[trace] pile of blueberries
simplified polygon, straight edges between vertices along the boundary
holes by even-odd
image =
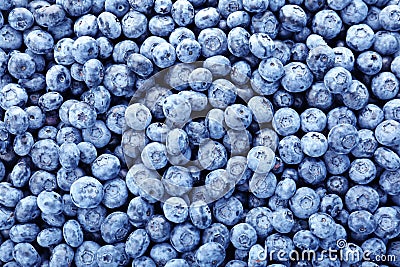
[[[400,267],[400,0],[27,0],[0,0],[0,265],[6,267],[118,267],[218,267]],[[292,258],[305,251],[315,251],[315,258]],[[341,258],[325,251],[340,251]]]

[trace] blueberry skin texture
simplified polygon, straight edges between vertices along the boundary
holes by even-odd
[[[74,204],[81,208],[94,208],[99,205],[102,200],[104,194],[103,189],[103,185],[99,181],[92,177],[85,176],[76,180],[71,186],[70,192],[72,200]]]
[[[192,203],[191,204],[189,208],[189,216],[192,223],[196,228],[201,229],[205,229],[209,227],[211,225],[212,221],[211,211],[207,204],[203,201],[196,201]]]
[[[275,131],[279,134],[283,136],[288,136],[293,134],[297,132],[300,128],[300,117],[297,112],[293,109],[289,108],[282,108],[278,110],[277,110],[272,121],[272,125]]]
[[[320,198],[314,190],[310,188],[306,187],[302,187],[297,190],[295,194],[289,201],[290,208],[294,215],[299,218],[304,219],[306,219],[317,211],[318,211],[320,203]]]
[[[43,55],[48,53],[53,49],[54,45],[54,40],[53,38],[48,32],[40,30],[33,30],[27,35],[24,42],[27,47],[28,48],[33,52],[37,54]]]
[[[197,12],[194,18],[195,25],[200,29],[212,28],[213,27],[217,26],[220,20],[220,15],[219,10],[213,7],[208,7],[203,9],[202,9]]]
[[[201,31],[198,36],[198,41],[200,44],[202,48],[202,55],[207,58],[212,56],[224,54],[227,50],[228,46],[227,41],[227,37],[225,33],[220,29],[216,28],[208,28]]]
[[[143,255],[150,244],[150,240],[149,236],[144,229],[137,229],[129,235],[125,245],[125,251],[128,256],[134,259],[136,259]]]
[[[345,196],[344,203],[350,212],[358,210],[366,210],[372,213],[376,211],[379,205],[379,196],[377,191],[369,186],[363,185],[357,185],[350,187]]]
[[[346,42],[349,47],[354,50],[357,51],[361,52],[366,50],[370,48],[373,44],[375,40],[375,35],[373,31],[368,25],[364,24],[358,24],[350,27],[347,31],[346,38]]]
[[[306,25],[307,19],[306,14],[302,8],[300,6],[296,5],[285,5],[280,9],[279,14],[279,18],[282,24],[282,27],[287,30],[291,32],[298,32],[302,30]]]
[[[400,123],[394,120],[384,120],[384,121],[377,125],[375,129],[375,137],[377,141],[381,144],[385,146],[389,146],[389,147],[398,145],[400,142],[399,138],[396,134],[397,130],[400,126]]]
[[[392,31],[396,31],[400,29],[400,24],[396,21],[397,19],[400,15],[400,10],[397,5],[389,5],[385,7],[384,7],[379,14],[379,21],[382,26],[385,30]]]
[[[63,38],[57,42],[54,48],[54,58],[57,63],[61,65],[70,65],[74,63],[75,61],[74,56],[72,52],[74,40],[70,38]]]
[[[126,213],[117,211],[116,212],[110,213],[104,220],[101,225],[100,230],[102,238],[106,243],[111,244],[118,242],[120,242],[126,238],[131,230],[131,226],[129,222],[129,219]]]
[[[31,77],[34,73],[36,70],[36,66],[35,62],[31,56],[29,54],[16,52],[17,53],[11,53],[11,54],[8,61],[8,65],[7,67],[8,71],[14,78],[19,79],[27,79]]]
[[[30,154],[31,154],[32,162],[39,168],[48,171],[54,171],[58,167],[59,161],[59,148],[57,144],[53,140],[49,139],[43,139],[45,140],[40,140],[35,143],[32,147]]]
[[[295,93],[302,92],[310,88],[313,82],[313,76],[308,66],[300,62],[292,62],[284,66],[284,70],[285,74],[282,79],[282,85],[287,92]]]
[[[93,267],[98,266],[95,256],[97,251],[99,250],[100,246],[99,244],[93,241],[84,241],[75,251],[74,259],[74,263],[78,266],[82,266],[86,265],[89,267]],[[85,257],[88,255],[92,255],[92,257]]]
[[[181,253],[188,252],[193,250],[199,245],[200,241],[200,230],[195,227],[191,223],[187,222],[188,223],[179,224],[174,227],[171,233],[171,237],[170,238],[171,244],[177,251]]]
[[[208,243],[207,243],[200,246],[195,255],[197,264],[201,267],[209,266],[212,265],[217,266],[221,265],[226,255],[223,246],[218,243],[212,242]]]
[[[374,95],[379,99],[384,100],[388,100],[392,99],[398,94],[399,90],[399,82],[398,80],[394,74],[390,72],[381,72],[372,79],[371,88]]]
[[[39,264],[40,260],[40,256],[36,250],[32,245],[28,243],[23,242],[15,245],[13,251],[13,257],[19,265],[24,266],[35,266]]]
[[[22,34],[18,31],[14,29],[9,25],[8,26],[7,24],[0,28],[0,48],[8,51],[9,50],[18,50],[22,45],[24,43]],[[25,44],[28,48],[32,43],[29,41],[32,41],[33,35],[30,36],[32,37],[26,39]],[[46,37],[51,36],[49,33]]]
[[[342,21],[338,14],[334,11],[330,10],[322,10],[315,14],[315,16],[313,20],[312,28],[314,33],[318,34],[327,39],[332,39],[336,37],[340,32],[342,27]]]
[[[394,171],[400,168],[400,157],[393,151],[385,147],[378,147],[374,153],[374,159],[377,164],[381,167],[385,169],[390,171]]]
[[[153,64],[150,59],[147,58],[141,54],[137,53],[132,53],[127,59],[127,67],[136,74],[144,77],[150,75],[153,71]],[[179,59],[179,54],[178,57]]]
[[[192,23],[194,19],[195,15],[194,12],[194,8],[193,6],[189,1],[185,0],[178,0],[172,5],[171,14],[173,19],[178,26],[186,26]]]

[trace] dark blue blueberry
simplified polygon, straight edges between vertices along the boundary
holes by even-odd
[[[0,48],[6,50],[18,50],[22,45],[24,41],[23,42],[23,37],[21,33],[10,26],[10,25],[7,24],[0,28]],[[48,44],[46,44],[41,48],[37,47],[39,46],[35,46],[33,47],[40,49],[39,53],[42,49],[49,51],[51,48],[46,45],[53,45],[51,35],[45,32],[42,33],[46,33],[47,41],[48,39]],[[29,49],[31,45],[35,35],[33,34],[28,34],[29,38],[26,39],[25,44]],[[32,31],[35,32],[37,31]]]
[[[15,245],[13,251],[13,257],[20,266],[25,266],[29,267],[39,265],[41,260],[41,258],[39,254],[35,248],[30,244],[28,243],[23,242]]]
[[[75,21],[73,29],[76,36],[79,37],[84,36],[88,36],[95,37],[98,31],[97,17],[92,14],[86,14]],[[92,10],[93,12],[93,7]]]
[[[392,99],[396,96],[399,91],[399,82],[395,75],[393,73],[389,72],[381,72],[372,79],[371,85],[371,89],[374,95],[379,99],[384,100],[388,100]]]
[[[47,248],[55,246],[59,244],[63,241],[63,238],[61,229],[53,227],[54,228],[46,228],[39,232],[37,236],[37,240],[38,244],[42,247]]]
[[[170,238],[171,244],[177,251],[181,253],[188,252],[193,250],[199,245],[200,241],[200,230],[190,223],[186,221],[186,223],[176,225],[171,232],[171,236]]]
[[[85,241],[75,250],[74,261],[75,265],[78,266],[84,266],[93,267],[98,266],[96,259],[96,252],[100,249],[100,245],[97,243],[93,241]]]
[[[30,49],[33,53],[38,54],[46,54],[52,51],[54,47],[54,40],[52,36],[48,32],[41,30],[32,30],[26,37],[24,42],[28,49]]]
[[[214,242],[210,242],[200,246],[197,251],[195,257],[196,257],[196,261],[199,266],[220,266],[224,260],[226,255],[226,253],[224,247],[218,243]]]
[[[348,220],[348,226],[352,232],[360,234],[370,234],[375,231],[377,227],[377,223],[375,220],[375,215],[373,215],[369,212],[364,210],[359,210],[361,211],[355,211],[351,213],[350,214]]]
[[[202,50],[202,55],[207,58],[213,56],[222,54],[227,51],[228,46],[227,41],[227,37],[225,33],[220,29],[216,28],[208,28],[201,31],[198,36],[198,42],[200,43]]]
[[[37,196],[38,194],[44,190],[49,191],[56,189],[57,185],[56,180],[56,176],[53,174],[43,170],[40,170],[33,173],[29,180],[29,188],[32,194]]]
[[[119,257],[120,255],[118,250],[112,245],[106,245],[99,248],[96,253],[96,260],[99,267],[119,266]]]
[[[368,49],[373,45],[375,38],[374,32],[373,31],[368,25],[364,24],[358,24],[352,26],[347,30],[346,41],[347,45],[353,50],[362,52]],[[363,3],[362,1],[358,0],[357,0],[353,2],[355,2],[359,3],[359,2]],[[346,23],[345,19],[344,22]]]
[[[82,244],[84,240],[83,236],[83,232],[81,227],[78,221],[74,220],[69,220],[64,223],[62,231],[63,237],[66,243],[70,246],[74,248],[78,247]]]
[[[219,200],[214,204],[213,211],[214,216],[217,221],[226,225],[235,225],[241,218],[243,214],[243,206],[241,203],[237,198],[233,197],[228,197],[230,198],[223,198]]]
[[[111,209],[120,207],[125,204],[128,198],[128,190],[127,188],[124,180],[117,178],[116,179],[108,180],[104,185],[104,194],[102,202],[107,208],[111,208]]]
[[[165,266],[165,264],[170,260],[175,259],[179,256],[178,255],[177,251],[168,243],[161,243],[153,246],[150,251],[150,256],[157,266]]]
[[[83,208],[94,208],[99,205],[102,200],[104,194],[103,189],[103,185],[96,179],[92,177],[87,176],[83,176],[76,180],[71,186],[70,192],[72,200],[78,207]]]
[[[378,166],[390,171],[394,171],[400,168],[400,157],[397,153],[392,150],[385,147],[378,147],[374,153],[374,159]]]
[[[293,213],[296,217],[305,219],[306,218],[318,211],[320,203],[320,198],[314,190],[310,188],[306,187],[302,187],[298,189],[297,190],[295,194],[289,201],[290,208]]]
[[[40,231],[40,230],[39,226],[33,223],[26,223],[24,224],[17,224],[12,227],[11,228],[9,232],[9,236],[11,240],[15,243],[21,243],[25,242],[29,243],[34,241],[35,239],[36,241],[37,236]]]
[[[186,0],[179,0],[175,2],[174,2],[172,6],[171,13],[173,19],[177,25],[182,26],[186,26],[192,23],[194,19],[195,14],[193,5],[188,1]]]

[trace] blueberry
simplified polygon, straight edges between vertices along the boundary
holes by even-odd
[[[50,191],[54,190],[57,186],[56,179],[55,175],[50,173],[43,170],[40,170],[33,173],[29,180],[29,188],[32,194],[37,195],[44,190],[49,191]]]
[[[375,38],[374,32],[373,31],[368,25],[364,24],[358,24],[352,26],[347,30],[346,41],[347,45],[353,50],[362,52],[368,49],[373,45]],[[363,2],[358,0],[357,0],[357,2]]]
[[[318,34],[327,39],[332,39],[336,37],[340,32],[342,27],[342,21],[338,14],[334,11],[330,10],[323,10],[316,13],[316,14],[313,20],[312,28],[314,33]]]
[[[24,53],[15,52],[10,55],[8,62],[8,71],[14,78],[19,79],[27,79],[31,77],[34,73],[36,69],[36,65],[35,62],[32,57],[28,54]]]
[[[23,37],[21,33],[10,26],[10,25],[6,24],[0,28],[0,48],[6,50],[16,50],[20,48],[22,46],[23,42]],[[42,33],[46,33],[46,37],[43,39],[48,39],[44,42],[48,41],[48,44],[44,44],[44,46],[40,48],[37,46],[31,46],[32,42],[35,37],[35,33],[33,34],[28,34],[29,37],[26,38],[25,44],[28,48],[33,47],[34,47],[40,50],[36,52],[39,52],[43,50],[45,50],[49,51],[52,44],[52,39],[51,35],[45,32]],[[37,31],[32,31],[36,32],[37,35]]]
[[[71,186],[70,192],[72,200],[74,204],[81,208],[94,208],[99,205],[102,200],[104,194],[103,189],[103,185],[99,181],[92,177],[87,176],[83,176],[76,180]]]
[[[99,48],[95,39],[89,36],[81,36],[83,37],[78,37],[74,42],[72,49],[74,57],[77,62],[81,64],[84,64],[87,60],[92,59],[97,57],[99,53]]]
[[[146,230],[151,240],[157,243],[163,242],[169,238],[171,233],[171,223],[167,221],[167,220],[164,216],[160,215],[153,215],[148,221],[146,224]]]
[[[327,151],[328,147],[328,143],[326,138],[323,134],[316,132],[310,132],[306,134],[301,138],[301,144],[303,152],[307,155],[311,157],[319,157],[323,155]]]
[[[302,92],[310,88],[313,82],[313,76],[309,68],[304,64],[300,62],[292,62],[284,66],[285,75],[283,77],[281,82],[284,89],[288,91],[293,93]]]
[[[319,246],[319,241],[318,239],[311,231],[307,230],[302,230],[298,232],[293,236],[293,242],[296,247],[304,251],[305,250],[317,250]]]
[[[114,39],[118,38],[121,34],[122,33],[122,29],[120,21],[117,17],[117,16],[110,12],[105,11],[107,12],[103,12],[97,17],[97,21],[100,32],[106,37],[110,39]]]
[[[270,220],[272,225],[277,232],[282,233],[289,233],[292,229],[295,223],[294,219],[293,214],[289,209],[285,208],[281,208],[272,212]]]
[[[32,223],[27,223],[25,224],[19,224],[15,225],[10,229],[9,234],[10,239],[15,243],[17,243],[28,242],[28,243],[32,242],[37,238],[39,231],[40,233],[40,229],[36,224]]]
[[[177,25],[182,26],[186,26],[192,23],[194,19],[195,14],[194,13],[194,8],[193,6],[189,1],[185,0],[179,0],[175,2],[174,2],[171,9],[171,14],[173,19]]]
[[[170,0],[155,0],[154,3],[154,10],[156,13],[164,15],[170,13],[172,6],[172,1]]]
[[[185,39],[190,39],[195,40],[195,34],[189,29],[185,27],[181,27],[174,29],[171,33],[168,39],[169,43],[173,45],[175,47],[182,41]],[[153,35],[153,38],[157,38],[159,37],[154,37]],[[149,39],[150,38],[151,40],[151,37],[147,38]]]
[[[323,181],[326,177],[327,173],[326,167],[324,161],[318,158],[306,157],[305,157],[300,164],[298,168],[298,173],[300,178],[301,177],[306,183],[314,185],[319,183]]]
[[[197,264],[201,267],[210,266],[220,266],[224,260],[226,255],[223,246],[218,243],[214,242],[210,242],[205,244],[204,244],[199,247],[195,255]]]
[[[226,34],[220,29],[216,28],[208,28],[201,31],[198,36],[198,41],[201,46],[202,50],[202,55],[205,57],[209,57],[217,55],[222,54],[227,51],[228,46]]]
[[[301,146],[301,141],[298,137],[293,135],[291,135],[284,137],[279,143],[278,149],[280,157],[283,161],[288,164],[298,164],[303,160],[304,156]]]
[[[284,261],[287,260],[290,254],[294,249],[294,245],[291,239],[288,237],[284,235],[277,233],[270,235],[266,238],[265,243],[266,250],[273,252],[269,254],[270,259],[272,257],[273,260],[278,260],[278,253],[280,254],[279,259],[280,261]]]
[[[378,99],[387,100],[393,99],[397,94],[399,91],[399,82],[398,80],[393,73],[389,72],[381,72],[372,79],[371,88],[371,89],[373,93]]]
[[[275,93],[278,89],[279,87],[279,83],[278,81],[274,82],[269,82],[262,78],[258,70],[257,70],[253,72],[253,73],[250,80],[253,91],[258,94],[265,95],[271,95]]]
[[[387,170],[392,171],[399,169],[400,165],[400,157],[394,151],[389,149],[385,147],[378,147],[374,153],[374,159],[377,164],[381,167]]]
[[[362,210],[360,211],[355,211],[351,213],[350,214],[348,220],[348,226],[352,232],[362,234],[369,234],[376,231],[377,226],[377,222],[375,221],[375,217],[370,213],[368,211]]]
[[[339,154],[332,150],[328,150],[325,154],[324,156],[324,160],[326,168],[329,173],[334,175],[338,175],[342,174],[350,168],[350,158],[345,154]]]
[[[165,266],[166,263],[170,260],[177,258],[178,254],[176,250],[168,243],[160,243],[162,244],[158,244],[154,245],[150,251],[150,256],[156,264],[158,266]]]
[[[171,244],[177,251],[181,253],[184,252],[188,252],[193,250],[197,247],[200,242],[200,230],[195,227],[195,226],[188,222],[185,223],[176,225],[173,230],[172,230],[170,239],[171,243]]]
[[[306,187],[302,187],[298,189],[297,190],[295,194],[289,201],[289,203],[291,210],[296,217],[304,219],[315,213],[319,208],[320,202],[320,198],[313,189]]]
[[[47,228],[38,233],[37,240],[37,241],[40,246],[45,248],[55,246],[61,243],[63,238],[62,235],[62,231],[58,228]]]
[[[113,46],[110,40],[107,38],[103,36],[96,39],[96,42],[98,46],[99,51],[98,54],[99,58],[103,59],[108,58],[112,55],[113,50]],[[71,72],[72,74],[72,70],[71,68]],[[75,65],[74,63],[73,67]]]
[[[289,108],[280,108],[282,109],[278,109],[275,113],[272,121],[272,125],[275,131],[279,134],[283,136],[288,136],[293,134],[297,132],[300,128],[300,117],[297,112],[293,109]]]
[[[12,253],[14,258],[19,265],[24,266],[35,266],[39,264],[40,264],[41,259],[39,254],[35,248],[29,243],[23,242],[22,242],[15,245]]]
[[[287,30],[291,32],[298,32],[302,30],[306,25],[307,19],[306,14],[302,8],[300,6],[296,5],[285,5],[280,9],[279,14],[279,18],[282,24],[282,27]]]
[[[154,261],[149,257],[145,256],[142,256],[137,258],[132,261],[132,266],[135,267],[146,267],[144,266],[151,267],[156,267],[156,265]]]
[[[146,76],[150,75],[153,71],[153,65],[151,61],[143,55],[136,53],[130,55],[127,59],[127,65],[129,69],[138,75],[142,76]]]
[[[92,267],[98,265],[96,259],[96,252],[100,249],[100,245],[97,243],[93,241],[85,241],[75,250],[74,261],[74,262],[76,266],[82,266],[86,265]]]
[[[54,44],[54,40],[53,38],[48,32],[40,30],[32,30],[26,37],[24,42],[27,47],[28,48],[34,53],[42,55],[42,54],[46,54],[53,50]]]

